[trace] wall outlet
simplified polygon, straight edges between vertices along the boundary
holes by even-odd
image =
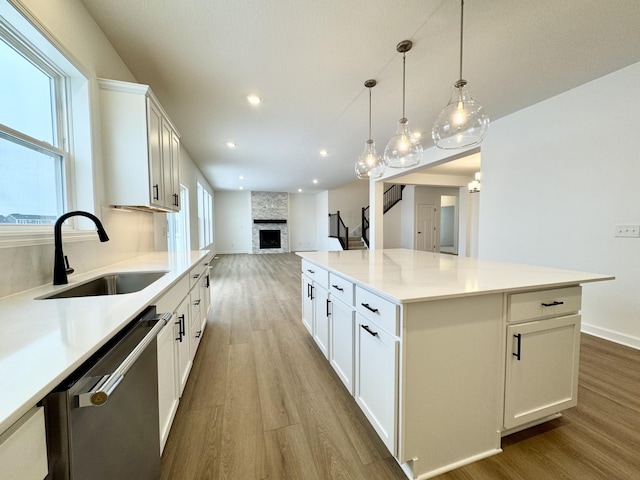
[[[640,225],[615,225],[615,237],[633,237],[637,238],[640,237]]]

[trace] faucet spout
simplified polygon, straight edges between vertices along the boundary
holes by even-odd
[[[93,221],[96,226],[98,235],[100,242],[107,242],[109,238],[100,220],[94,215],[88,212],[82,211],[72,211],[64,214],[58,218],[54,226],[54,245],[55,243],[54,260],[53,285],[60,285],[67,284],[68,282],[64,253],[62,247],[62,225],[64,221],[73,216],[83,216]]]

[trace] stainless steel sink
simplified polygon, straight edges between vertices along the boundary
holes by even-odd
[[[143,289],[159,279],[167,273],[166,271],[153,271],[151,272],[134,272],[106,274],[83,283],[53,294],[41,297],[38,299],[55,299],[77,297],[123,294],[136,292]]]

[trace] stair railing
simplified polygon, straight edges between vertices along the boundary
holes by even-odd
[[[329,237],[336,238],[339,240],[343,250],[348,250],[348,230],[340,216],[340,210],[335,214],[329,214]]]
[[[402,200],[402,192],[406,185],[394,184],[383,193],[383,214],[387,213],[395,205]],[[362,222],[362,239],[369,248],[369,206],[362,208],[362,212],[361,216]]]

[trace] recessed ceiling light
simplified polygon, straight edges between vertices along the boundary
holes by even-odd
[[[313,179],[313,181],[311,181],[315,184],[318,184],[319,183],[318,179]]]
[[[321,149],[319,153],[322,157],[326,157],[328,155],[328,151],[325,149]]]
[[[240,175],[239,178],[240,180],[244,180],[246,178],[242,175]]]
[[[231,141],[228,141],[230,142],[226,142],[228,143],[226,144],[228,148],[235,148],[237,146],[236,143],[235,143]]]
[[[258,105],[262,102],[261,98],[255,95],[249,95],[246,97],[250,104],[254,105]]]
[[[243,190],[245,188],[243,186],[239,186],[239,190]]]
[[[299,189],[297,190],[299,193],[303,191],[302,190],[301,188],[297,188]]]

